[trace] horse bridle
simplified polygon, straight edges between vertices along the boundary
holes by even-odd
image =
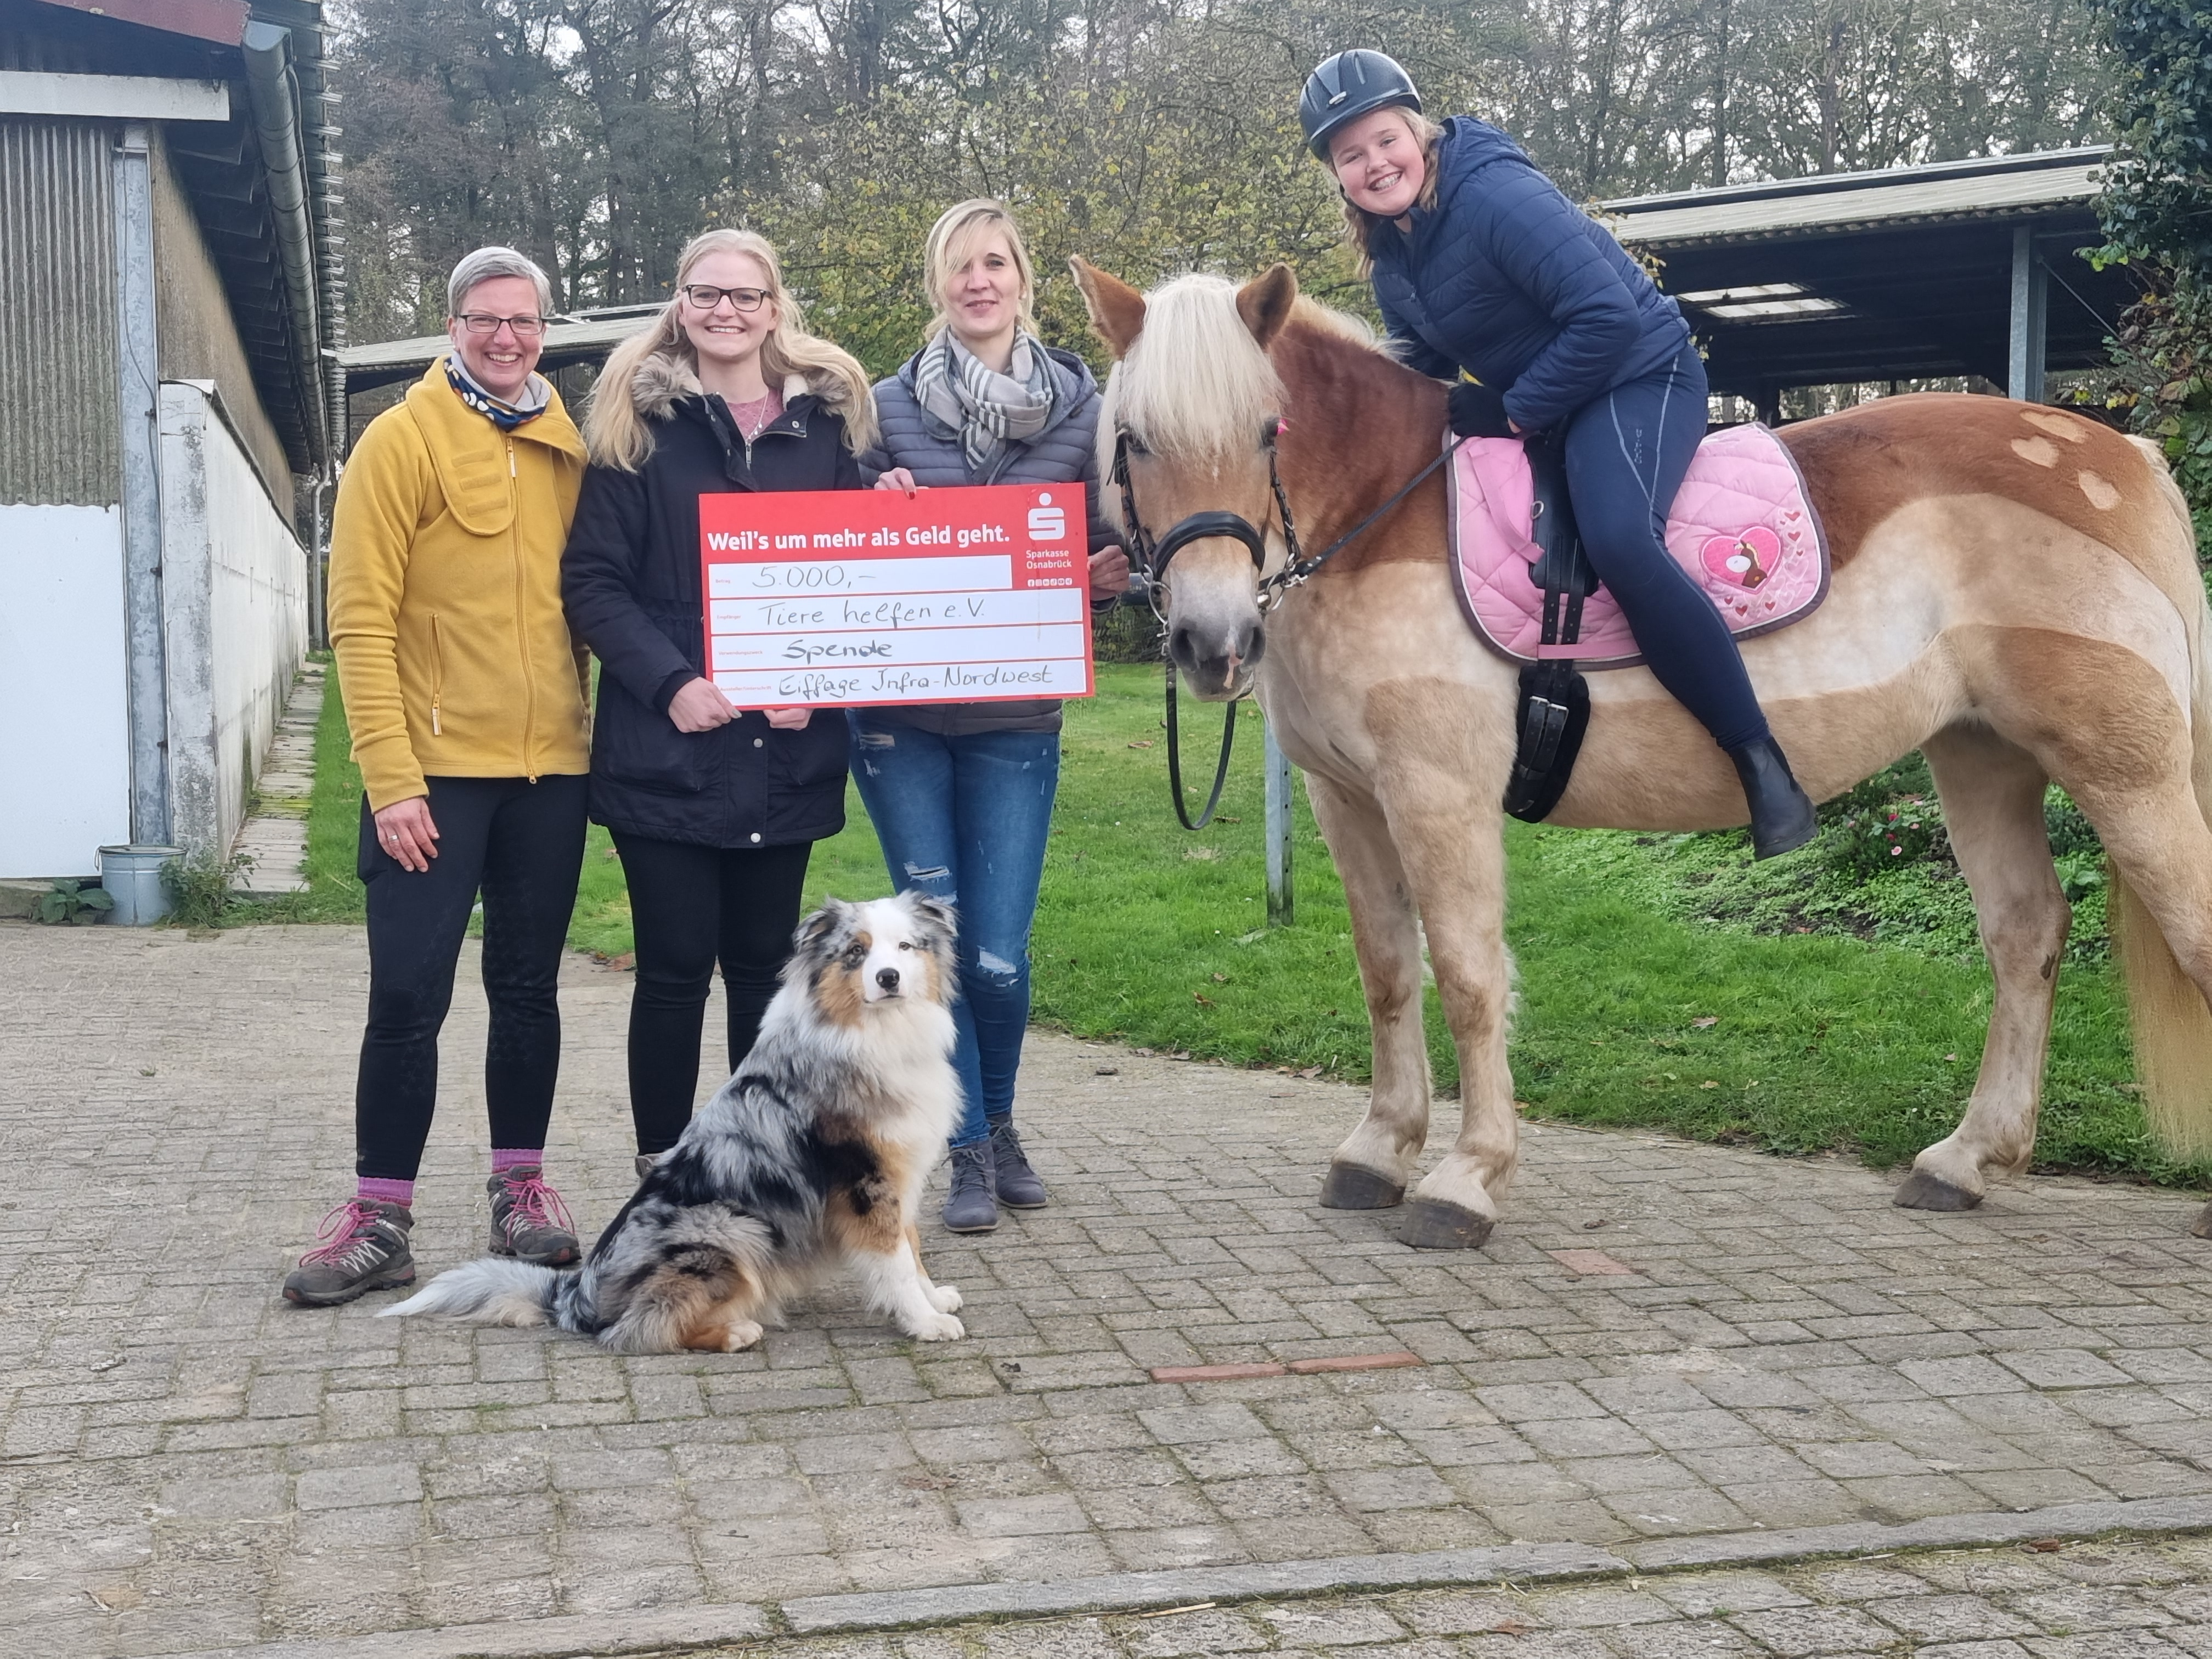
[[[1160,598],[1165,573],[1174,556],[1195,541],[1217,538],[1237,541],[1251,555],[1257,574],[1256,603],[1262,617],[1402,501],[1413,490],[1448,462],[1463,439],[1456,439],[1380,506],[1316,556],[1302,556],[1296,524],[1279,473],[1278,440],[1286,423],[1272,416],[1261,423],[1261,443],[1267,461],[1270,488],[1286,554],[1285,566],[1271,576],[1265,574],[1267,558],[1264,530],[1237,513],[1213,509],[1186,515],[1155,541],[1146,529],[1135,503],[1127,460],[1133,447],[1142,453],[1142,442],[1126,427],[1117,427],[1110,476],[1119,493],[1125,540],[1133,564],[1145,579],[1146,597],[1157,618],[1165,624]],[[1215,777],[1205,805],[1195,821],[1188,814],[1181,775],[1176,672],[1172,655],[1165,655],[1165,701],[1169,771],[1174,806],[1184,829],[1194,831],[1206,827],[1217,811],[1231,763],[1240,692],[1227,708]]]

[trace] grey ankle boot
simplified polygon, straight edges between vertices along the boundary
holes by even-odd
[[[943,1223],[949,1231],[964,1233],[993,1231],[998,1224],[994,1149],[990,1139],[951,1149],[951,1188],[943,1210]]]
[[[1032,1209],[1044,1207],[1048,1200],[1046,1188],[1030,1164],[1013,1122],[1009,1119],[994,1125],[991,1133],[996,1194],[999,1202],[1013,1209]]]

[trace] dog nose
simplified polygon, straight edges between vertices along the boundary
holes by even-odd
[[[876,975],[876,982],[885,994],[897,991],[900,979],[899,969],[887,967],[878,970]]]

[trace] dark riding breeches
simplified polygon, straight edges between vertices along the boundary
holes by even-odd
[[[1732,635],[1710,599],[1666,551],[1665,518],[1707,425],[1707,380],[1695,347],[1686,345],[1672,364],[1604,393],[1569,417],[1563,448],[1569,489],[1584,550],[1596,574],[1617,600],[1656,678],[1707,728],[1721,748],[1732,749],[1763,738],[1768,731]]]

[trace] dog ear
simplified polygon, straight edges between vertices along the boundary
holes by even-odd
[[[941,933],[947,942],[957,936],[957,920],[953,908],[944,901],[917,890],[910,890],[903,896],[911,912],[922,927]]]
[[[802,953],[819,945],[836,933],[845,924],[852,908],[847,903],[833,897],[826,899],[821,908],[802,919],[793,937],[794,953]]]

